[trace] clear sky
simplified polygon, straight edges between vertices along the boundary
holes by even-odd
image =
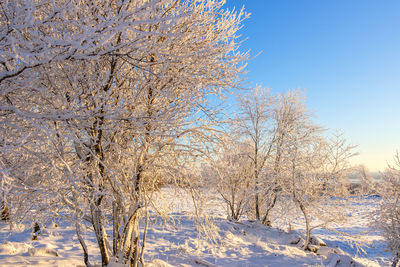
[[[250,82],[260,84],[277,92],[289,89],[303,89],[307,97],[307,105],[317,116],[318,122],[329,129],[341,129],[352,144],[357,144],[360,155],[353,159],[353,163],[366,165],[371,171],[383,170],[392,159],[397,149],[400,153],[400,0],[377,0],[227,0],[227,7],[244,7],[252,16],[244,22],[240,34],[247,39],[243,45],[243,50],[251,50],[252,55],[260,54],[248,63],[248,78]]]

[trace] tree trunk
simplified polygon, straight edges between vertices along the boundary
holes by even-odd
[[[260,212],[259,199],[259,195],[257,192],[255,195],[255,210],[256,220],[259,221],[260,219]],[[258,189],[257,184],[255,190],[257,191]]]
[[[121,240],[120,231],[121,223],[122,225],[121,218],[121,211],[119,205],[119,203],[115,202],[113,202],[113,256],[117,257],[119,249]]]
[[[102,222],[102,213],[99,207],[94,204],[91,204],[92,223],[96,236],[100,251],[102,260],[102,266],[107,266],[109,262],[109,255],[107,245],[106,234],[103,223]]]
[[[398,263],[400,259],[400,253],[398,252],[396,252],[394,258],[393,262],[392,263],[391,267],[397,267]]]
[[[254,171],[255,189],[255,210],[256,220],[259,221],[260,221],[260,213],[259,196],[258,189],[259,191],[258,184],[258,161],[258,137],[256,137],[254,151]],[[258,129],[256,129],[256,133],[258,133]]]
[[[131,216],[124,230],[123,236],[124,236],[123,257],[124,264],[129,264],[130,267],[136,267],[138,266],[139,258],[139,223],[137,213],[135,210],[135,214]]]
[[[268,226],[271,227],[270,215],[270,211],[272,210],[276,203],[277,197],[277,196],[275,193],[273,199],[271,202],[268,206],[268,209],[267,207],[266,212],[263,218],[262,223],[263,224]]]
[[[0,206],[1,211],[0,215],[0,219],[4,221],[8,221],[10,218],[9,210],[6,203],[3,198],[2,202]]]
[[[235,216],[237,222],[240,218],[240,217],[243,213],[243,200],[239,201],[239,202],[236,207]]]
[[[89,261],[89,256],[87,247],[85,242],[81,234],[81,229],[78,220],[75,223],[76,230],[77,236],[83,250],[84,254],[84,262],[87,267],[92,267],[92,266]]]
[[[236,212],[235,213],[235,209],[233,205],[230,205],[231,215],[232,216],[230,216],[232,220],[237,221],[238,221],[238,216]]]
[[[304,206],[299,202],[297,201],[299,205],[299,207],[303,214],[305,220],[306,226],[306,238],[305,243],[303,247],[304,250],[309,250],[310,240],[311,242],[310,227],[310,222],[306,211]]]

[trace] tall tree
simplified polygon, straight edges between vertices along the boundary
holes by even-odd
[[[103,1],[82,3],[83,12],[93,12],[92,16],[74,17],[95,25],[99,22],[96,17],[106,16],[110,8],[115,12],[131,12],[125,19],[131,22],[130,26],[125,32],[116,26],[116,32],[108,37],[113,47],[118,47],[111,53],[103,53],[106,49],[99,48],[93,57],[67,58],[62,61],[52,61],[25,71],[18,76],[19,82],[25,85],[24,89],[8,92],[4,100],[12,103],[13,112],[4,117],[4,124],[13,124],[6,137],[10,138],[11,129],[18,129],[22,136],[29,127],[34,134],[27,136],[27,144],[20,142],[18,153],[26,158],[23,162],[27,167],[34,157],[37,163],[28,169],[48,167],[51,171],[39,174],[33,178],[34,191],[45,195],[51,193],[64,203],[67,211],[75,221],[78,238],[82,246],[86,265],[90,265],[88,252],[82,233],[82,219],[92,225],[98,242],[103,265],[107,265],[113,256],[121,263],[137,266],[143,252],[140,251],[139,222],[151,191],[156,189],[158,184],[165,179],[174,180],[181,178],[185,171],[180,168],[186,160],[199,156],[214,137],[214,121],[208,116],[214,112],[207,103],[207,95],[222,96],[223,91],[237,87],[247,54],[238,52],[237,31],[246,14],[223,10],[223,1],[164,1]],[[8,183],[22,190],[28,185],[28,179],[15,170],[18,174],[7,173]],[[105,227],[108,213],[112,215],[113,239],[112,245],[108,242]],[[72,26],[71,33],[79,34],[79,29]],[[33,77],[30,83],[26,83],[29,77]]]
[[[260,191],[261,193],[260,182],[260,173],[262,172],[266,162],[270,155],[271,149],[274,142],[274,138],[271,134],[272,128],[272,105],[275,101],[269,91],[259,86],[248,94],[244,95],[239,98],[239,112],[235,123],[241,136],[251,146],[250,150],[252,151],[249,156],[253,164],[252,172],[254,187],[254,203],[255,219],[260,220],[261,216]]]

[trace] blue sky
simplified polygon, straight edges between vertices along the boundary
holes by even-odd
[[[357,144],[360,155],[353,159],[354,164],[364,164],[372,171],[383,170],[392,159],[397,149],[400,149],[400,1],[373,0],[227,0],[227,7],[245,7],[246,11],[251,13],[251,17],[245,21],[240,33],[246,39],[241,50],[251,50],[252,55],[260,54],[249,62],[247,70],[249,82],[260,84],[277,92],[292,89],[301,89],[305,91],[308,107],[316,113],[318,122],[329,129],[341,129],[352,144]]]

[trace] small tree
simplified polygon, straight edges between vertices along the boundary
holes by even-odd
[[[252,162],[252,174],[254,186],[254,211],[256,220],[261,220],[261,205],[265,200],[261,196],[265,190],[261,185],[262,182],[261,175],[264,171],[268,159],[269,159],[272,147],[274,143],[274,138],[272,120],[272,108],[274,101],[273,96],[264,88],[258,86],[249,94],[244,95],[239,98],[239,112],[235,123],[238,132],[249,147],[250,152],[249,156]]]
[[[263,190],[264,214],[262,220],[262,224],[271,225],[270,213],[277,203],[278,195],[282,190],[280,181],[283,177],[283,172],[285,168],[285,154],[290,148],[290,139],[295,128],[305,122],[299,120],[298,116],[304,113],[305,106],[301,102],[303,98],[299,91],[289,91],[285,93],[278,94],[272,108],[272,123],[273,127],[270,147],[271,147],[270,156],[266,170],[263,177]]]
[[[305,220],[306,236],[304,249],[309,249],[309,245],[311,240],[311,231],[316,228],[326,226],[328,223],[339,220],[343,217],[338,211],[341,205],[340,201],[335,201],[333,197],[346,195],[345,192],[344,181],[350,168],[348,159],[355,155],[353,151],[354,147],[349,145],[340,133],[335,134],[333,138],[327,140],[323,135],[323,129],[311,121],[311,115],[307,110],[301,98],[298,94],[288,94],[286,102],[291,103],[285,117],[284,145],[281,155],[281,170],[278,182],[284,194],[289,196],[301,212]],[[314,219],[318,219],[318,222],[313,224]]]
[[[354,146],[347,145],[345,139],[340,135],[335,135],[332,139],[327,141],[321,138],[314,130],[304,135],[301,146],[294,146],[291,150],[289,157],[291,168],[289,179],[284,187],[289,191],[294,202],[298,207],[303,215],[305,221],[306,235],[306,239],[304,245],[304,249],[308,250],[311,239],[311,231],[316,228],[323,227],[328,227],[329,223],[341,221],[345,219],[342,212],[345,203],[341,201],[341,197],[346,197],[348,192],[344,182],[350,169],[348,163],[348,159],[356,154],[353,152]],[[318,222],[313,224],[313,220]]]
[[[212,161],[211,166],[208,170],[208,176],[215,177],[215,185],[219,194],[220,194],[227,206],[228,218],[237,221],[247,210],[253,188],[253,182],[252,162],[248,145],[233,140],[225,141],[220,153],[217,154],[217,159]]]
[[[387,243],[388,249],[392,254],[393,258],[392,267],[397,267],[400,259],[400,157],[398,152],[395,157],[395,164],[391,166],[384,172],[382,180],[376,184],[376,191],[382,198],[380,204],[374,212],[373,222],[373,226],[382,233]]]

